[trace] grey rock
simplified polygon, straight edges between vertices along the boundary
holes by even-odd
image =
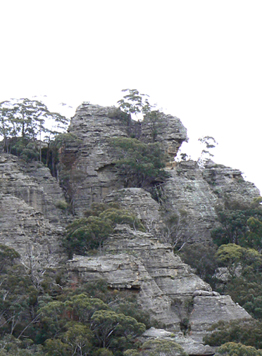
[[[170,161],[173,161],[176,155],[178,150],[183,142],[188,140],[187,134],[187,130],[184,126],[179,118],[173,116],[160,113],[160,118],[158,123],[153,128],[151,120],[146,117],[141,124],[141,135],[140,137],[141,141],[148,143],[153,142],[160,142],[164,150],[170,157]],[[155,131],[154,141],[152,135],[152,131]]]
[[[254,198],[260,197],[260,193],[253,183],[245,181],[240,170],[227,167],[223,165],[214,163],[212,160],[208,160],[205,165],[203,172],[203,177],[208,183],[213,192],[217,195],[218,200],[218,204],[222,207],[245,208],[249,207]]]
[[[250,319],[251,317],[242,307],[232,301],[231,297],[227,295],[211,296],[207,296],[204,295],[200,296],[195,296],[193,300],[194,304],[193,310],[190,317],[191,329],[192,335],[194,335],[194,340],[201,341],[204,335],[208,333],[208,329],[214,324],[221,320],[222,321],[226,321],[246,319]]]
[[[65,200],[64,195],[56,180],[51,176],[50,171],[39,162],[26,163],[17,157],[9,154],[0,153],[0,190],[1,194],[0,205],[0,229],[1,243],[11,247],[18,251],[21,256],[21,262],[28,267],[30,263],[34,267],[35,271],[44,268],[57,266],[60,262],[65,260],[65,256],[62,250],[60,241],[67,221],[67,217],[61,210],[56,207],[57,202]]]
[[[205,345],[199,342],[198,342],[188,335],[184,336],[182,332],[175,333],[168,331],[164,329],[157,329],[153,327],[149,329],[145,331],[147,332],[143,333],[143,340],[154,339],[163,339],[173,341],[179,344],[185,351],[188,355],[213,355],[215,352],[215,348],[208,345]]]
[[[111,107],[103,107],[84,103],[78,107],[75,115],[71,120],[69,132],[78,139],[69,143],[61,150],[61,159],[62,163],[60,172],[60,176],[69,175],[69,183],[68,188],[71,201],[76,214],[81,215],[94,202],[101,202],[113,189],[122,188],[123,184],[117,176],[114,167],[115,156],[111,153],[112,149],[109,143],[111,137],[127,137],[126,128],[126,124],[118,118],[115,118],[111,115],[115,108]]]
[[[254,198],[260,197],[259,190],[251,183],[244,180],[239,170],[233,169],[222,165],[218,165],[211,161],[207,161],[204,169],[201,169],[196,162],[191,160],[178,163],[173,169],[169,170],[171,176],[163,186],[166,210],[178,216],[178,222],[176,228],[176,236],[172,239],[179,240],[180,244],[185,242],[190,243],[195,242],[206,243],[212,241],[211,232],[214,228],[221,226],[218,220],[217,209],[222,209],[226,207],[250,207]]]
[[[41,212],[37,211],[31,206],[20,199],[11,195],[6,194],[1,196],[0,203],[0,229],[1,243],[13,248],[21,255],[21,262],[29,268],[33,268],[35,271],[42,270],[49,267],[56,267],[60,262],[65,260],[65,256],[62,252],[60,244],[61,237],[63,233],[63,228],[60,226],[51,224],[43,215]]]
[[[179,163],[173,170],[169,171],[171,176],[164,185],[163,188],[165,199],[165,206],[167,210],[178,216],[178,221],[176,229],[176,235],[175,239],[179,239],[181,242],[202,242],[204,243],[211,240],[210,232],[217,224],[217,214],[215,209],[218,202],[218,198],[213,192],[208,183],[203,179],[202,172],[198,167],[197,162],[191,161]]]
[[[163,223],[163,219],[160,213],[161,206],[154,200],[148,192],[141,188],[124,188],[119,190],[115,190],[106,197],[104,201],[108,203],[116,201],[120,203],[123,208],[128,210],[132,212],[142,221],[148,232],[152,233],[158,237],[161,233]]]
[[[120,225],[115,228],[115,233],[104,243],[104,256],[90,257],[75,256],[73,260],[68,262],[68,270],[71,274],[73,281],[77,278],[87,281],[102,278],[106,279],[110,287],[119,290],[125,289],[130,290],[134,289],[138,292],[137,297],[140,304],[144,309],[149,311],[152,317],[162,323],[168,330],[176,333],[181,331],[181,325],[184,319],[188,319],[188,324],[191,328],[191,338],[197,343],[201,343],[207,329],[220,320],[242,319],[250,316],[246,311],[233,303],[230,297],[222,296],[212,291],[210,286],[193,273],[190,267],[182,262],[179,256],[174,255],[170,244],[163,244],[149,233],[133,230],[128,226]],[[203,350],[203,344],[200,349]]]
[[[148,132],[147,125],[131,120],[128,126],[125,120],[121,119],[118,109],[114,107],[103,107],[84,103],[77,108],[75,116],[71,120],[69,132],[77,137],[82,142],[78,144],[73,142],[68,144],[61,152],[61,175],[70,174],[69,184],[70,196],[76,214],[82,215],[84,210],[90,207],[92,202],[100,202],[109,194],[114,190],[124,188],[124,184],[116,173],[114,166],[116,158],[110,144],[110,139],[114,137],[128,137],[130,128],[135,132],[136,137],[140,137],[141,141],[147,142]],[[182,142],[187,139],[186,130],[179,119],[171,116],[163,114],[163,121],[165,124],[159,133],[158,139],[164,150],[172,156],[172,160],[176,153]]]
[[[122,253],[118,255],[109,255],[94,257],[74,256],[73,260],[68,261],[67,266],[70,275],[73,281],[77,278],[83,281],[88,281],[92,280],[105,279],[110,287],[118,291],[125,290],[134,290],[138,292],[138,299],[142,307],[150,312],[153,318],[166,325],[172,326],[171,325],[176,324],[176,328],[179,329],[179,318],[171,309],[171,301],[159,288],[147,271],[139,259],[129,254]]]
[[[59,201],[63,201],[65,199],[61,188],[55,178],[51,176],[49,169],[39,162],[33,162],[27,163],[15,156],[14,155],[2,153],[0,156],[0,190],[2,194],[9,194],[22,200],[37,211],[41,212],[50,222],[59,223],[64,217],[60,209],[57,209],[56,205]]]

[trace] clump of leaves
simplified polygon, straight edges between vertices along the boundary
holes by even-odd
[[[212,346],[219,346],[228,342],[241,343],[247,346],[252,346],[258,349],[262,349],[262,322],[252,319],[244,319],[240,321],[238,320],[229,322],[221,321],[215,324],[208,330],[213,332],[205,336],[204,339],[205,344]]]
[[[218,217],[221,227],[212,230],[211,235],[215,244],[219,246],[223,244],[232,243],[239,245],[243,247],[249,247],[254,248],[260,250],[262,249],[262,210],[260,206],[256,205],[256,201],[261,201],[257,198],[250,208],[246,209],[235,209],[231,208],[220,211],[218,211]]]
[[[143,225],[137,217],[126,210],[118,208],[118,205],[110,204],[93,204],[90,209],[85,213],[86,217],[74,220],[72,223],[67,226],[67,230],[65,238],[63,240],[63,244],[71,259],[74,253],[82,255],[86,255],[91,250],[95,250],[99,249],[101,251],[104,242],[113,231],[115,226],[118,224],[127,224],[133,228],[143,231],[145,230]]]
[[[159,144],[160,143],[153,143],[147,144],[139,141],[133,138],[118,137],[110,140],[111,145],[117,158],[115,162],[118,174],[124,181],[125,187],[146,187],[163,181],[169,176],[165,170],[164,171],[166,159],[165,155]]]
[[[195,243],[193,244],[189,244],[185,245],[181,251],[180,255],[183,261],[191,266],[201,278],[210,284],[215,287],[214,283],[215,283],[214,275],[217,267],[218,267],[218,263],[215,257],[217,249],[216,246],[210,245],[210,246],[199,243]]]
[[[255,348],[251,346],[246,346],[240,343],[231,342],[227,342],[229,343],[223,344],[221,347],[220,346],[216,352],[217,355],[236,356],[240,356],[244,355],[249,356],[261,356],[262,354],[262,350],[258,350]]]

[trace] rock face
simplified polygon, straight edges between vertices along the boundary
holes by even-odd
[[[175,165],[174,158],[182,142],[187,140],[187,132],[179,119],[170,115],[162,115],[159,122],[153,123],[147,117],[142,123],[133,121],[127,123],[115,107],[104,107],[83,103],[77,110],[71,121],[69,132],[78,138],[66,144],[61,151],[61,176],[67,176],[67,190],[75,213],[80,216],[94,202],[100,202],[105,200],[122,199],[123,205],[134,211],[140,216],[149,230],[159,235],[159,231],[163,230],[163,223],[164,217],[160,210],[160,206],[150,204],[146,193],[131,191],[123,193],[124,184],[117,175],[114,165],[115,157],[109,140],[114,137],[127,137],[132,135],[144,142],[152,142],[154,129],[157,133],[154,137],[154,141],[160,142],[163,149],[171,157],[167,169],[171,176],[161,188],[162,212],[164,207],[164,215],[176,215],[175,233],[172,238],[182,242],[207,242],[211,240],[210,231],[219,225],[216,211],[217,207],[224,207],[237,201],[244,205],[250,203],[254,198],[259,196],[259,190],[251,183],[245,182],[240,171],[208,161],[203,169],[199,168],[197,162],[191,161],[183,161]],[[167,236],[161,238],[168,240]]]
[[[167,181],[163,188],[165,200],[165,205],[168,212],[174,214],[178,217],[176,225],[176,238],[183,242],[201,242],[205,243],[211,240],[211,230],[218,226],[217,208],[221,208],[233,206],[237,203],[243,207],[249,205],[254,199],[260,195],[259,190],[251,183],[244,181],[240,171],[221,165],[216,165],[213,161],[208,161],[204,169],[199,168],[197,162],[191,161],[182,161],[173,168],[170,172],[171,176]]]
[[[1,243],[5,244],[16,249],[20,254],[23,263],[28,264],[34,260],[34,268],[52,266],[56,266],[64,257],[60,244],[60,240],[64,230],[62,226],[65,218],[61,210],[56,207],[57,202],[65,200],[62,191],[58,184],[52,176],[47,168],[36,162],[30,164],[26,164],[13,155],[5,154],[0,154],[0,227]]]
[[[68,269],[72,279],[87,281],[101,278],[106,279],[110,287],[117,290],[128,290],[137,292],[137,298],[143,309],[148,310],[153,318],[164,325],[166,329],[176,333],[180,332],[189,333],[194,345],[201,344],[203,336],[206,335],[206,330],[219,320],[228,321],[234,319],[250,318],[249,314],[242,308],[233,303],[229,296],[222,296],[212,291],[210,286],[193,273],[190,267],[182,262],[179,256],[173,254],[171,245],[161,243],[151,234],[132,230],[129,226],[120,225],[116,227],[115,234],[109,238],[104,247],[104,255],[95,257],[74,256],[73,260],[68,261]],[[204,348],[203,344],[200,349]]]
[[[162,146],[166,153],[170,156],[170,160],[173,161],[176,155],[178,150],[183,142],[188,140],[187,135],[187,131],[181,122],[179,118],[169,115],[162,114],[158,121],[154,122],[146,117],[141,124],[141,135],[140,137],[141,141],[148,143],[155,141],[156,142],[160,142]]]
[[[161,236],[161,231],[163,228],[163,219],[160,212],[161,208],[160,204],[153,199],[150,194],[143,189],[139,188],[125,188],[113,191],[103,200],[107,203],[114,202],[119,202],[122,208],[130,211],[134,214],[140,219],[141,219],[147,231],[152,233],[157,236]]]
[[[108,238],[104,246],[102,255],[91,256],[76,256],[65,265],[72,280],[77,282],[101,279],[107,280],[108,286],[119,292],[128,290],[136,295],[141,306],[150,312],[151,316],[165,327],[167,331],[155,330],[147,331],[144,336],[144,341],[151,338],[158,338],[178,342],[190,355],[212,355],[214,350],[201,344],[203,336],[207,333],[208,328],[220,320],[228,321],[236,319],[250,318],[246,311],[232,302],[231,298],[212,291],[210,286],[193,273],[192,269],[173,253],[173,247],[168,242],[197,242],[208,243],[211,239],[211,230],[218,225],[217,207],[246,206],[259,196],[259,190],[252,184],[244,181],[239,171],[208,161],[202,170],[195,161],[185,161],[175,164],[173,159],[183,141],[187,139],[186,130],[179,119],[168,115],[163,115],[158,123],[156,135],[154,124],[148,118],[144,122],[126,121],[116,108],[96,106],[84,102],[77,110],[76,114],[72,119],[69,131],[72,135],[60,150],[60,181],[67,190],[67,194],[76,217],[80,217],[93,202],[108,202],[118,201],[124,209],[130,210],[142,220],[147,232],[136,231],[125,225],[117,226],[113,235]],[[59,266],[66,260],[60,242],[66,225],[72,218],[58,208],[65,199],[62,190],[47,168],[37,162],[26,164],[16,157],[6,154],[0,154],[0,230],[1,242],[16,249],[20,254],[24,264],[33,262],[36,269],[48,266]],[[134,136],[145,142],[159,141],[164,151],[170,156],[170,162],[166,169],[170,175],[166,182],[159,187],[160,199],[156,202],[148,192],[140,188],[125,188],[115,169],[115,155],[109,140],[114,137],[129,137]],[[168,217],[175,217],[172,227],[168,225]]]
[[[133,136],[140,137],[142,141],[153,141],[148,135],[150,128],[147,123],[143,123],[132,121],[128,123],[119,116],[119,111],[113,107],[104,107],[83,103],[77,110],[75,115],[72,119],[69,132],[77,137],[80,143],[71,143],[66,146],[62,152],[61,156],[62,166],[61,174],[63,175],[66,171],[70,176],[69,183],[70,197],[74,207],[75,212],[80,215],[90,206],[92,202],[100,202],[109,194],[114,190],[125,187],[119,178],[114,167],[115,158],[110,141],[113,137],[127,137],[131,134]],[[163,122],[165,123],[159,130],[159,134],[157,138],[166,152],[174,156],[183,141],[187,139],[186,130],[179,119],[170,115],[167,116],[163,114]]]
[[[235,320],[247,319],[251,318],[249,314],[240,306],[236,304],[232,301],[231,297],[227,295],[207,295],[204,294],[193,298],[194,307],[190,318],[192,335],[194,335],[194,340],[201,342],[203,337],[211,325],[216,323],[220,320],[230,321]]]

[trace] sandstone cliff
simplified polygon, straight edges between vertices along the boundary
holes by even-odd
[[[55,179],[51,175],[49,169],[45,167],[40,163],[34,162],[27,164],[13,155],[1,153],[0,158],[0,227],[1,243],[12,247],[18,251],[22,258],[22,262],[28,265],[33,261],[34,268],[56,266],[65,256],[61,248],[61,237],[64,231],[63,227],[66,222],[66,218],[64,214],[57,206],[59,202],[64,201],[64,196],[62,191]]]
[[[161,188],[162,206],[149,207],[145,192],[138,198],[130,197],[123,197],[123,204],[137,213],[146,224],[149,229],[155,224],[155,233],[162,229],[159,225],[163,219],[163,210],[165,217],[172,214],[177,216],[176,237],[182,242],[205,242],[210,241],[210,232],[217,224],[217,207],[238,202],[244,205],[252,202],[254,198],[259,196],[259,190],[251,183],[245,181],[240,171],[208,161],[202,170],[195,161],[183,161],[175,165],[174,158],[183,141],[187,141],[187,131],[178,118],[162,114],[155,141],[160,142],[162,149],[171,157],[166,169],[171,176]],[[61,154],[61,176],[68,176],[67,188],[72,205],[76,214],[81,215],[94,202],[116,199],[116,195],[121,195],[121,189],[125,186],[117,174],[114,164],[116,158],[109,144],[109,139],[113,137],[126,137],[130,135],[135,136],[145,142],[150,142],[152,138],[150,122],[146,120],[142,122],[132,122],[128,124],[120,117],[116,108],[96,106],[84,102],[77,110],[75,115],[72,119],[69,131],[78,138],[80,142],[70,142],[63,147]]]
[[[230,320],[250,317],[244,309],[232,302],[230,296],[222,296],[212,291],[210,286],[193,273],[192,269],[173,253],[170,238],[169,230],[173,228],[173,238],[181,242],[211,242],[211,230],[218,225],[217,207],[235,203],[250,204],[254,198],[259,196],[259,190],[251,183],[244,181],[240,171],[210,162],[201,170],[195,161],[183,161],[175,165],[173,159],[183,141],[187,140],[186,130],[178,118],[163,114],[156,139],[170,157],[170,161],[166,169],[170,175],[165,183],[158,187],[160,196],[158,201],[152,199],[150,193],[140,188],[125,188],[115,169],[115,157],[108,140],[113,137],[128,137],[130,134],[145,142],[150,142],[152,138],[152,128],[148,121],[126,123],[115,108],[96,106],[84,103],[77,109],[76,115],[72,119],[69,131],[76,138],[66,142],[60,151],[60,162],[59,175],[61,184],[66,191],[62,190],[47,168],[40,163],[25,164],[17,157],[6,154],[0,154],[0,231],[2,243],[14,248],[19,252],[24,263],[31,259],[38,266],[61,266],[66,260],[61,244],[65,226],[73,217],[59,208],[59,204],[67,198],[76,217],[82,216],[84,211],[94,202],[108,202],[118,201],[122,207],[133,212],[142,220],[147,232],[136,231],[127,226],[119,225],[105,243],[102,255],[93,256],[76,256],[66,264],[70,278],[79,281],[87,281],[102,278],[107,280],[108,286],[119,292],[126,290],[136,293],[139,303],[165,328],[176,335],[176,340],[191,354],[213,354],[213,350],[200,344],[210,326],[220,320]],[[172,338],[167,331],[152,330],[145,333],[145,338],[155,337]],[[167,228],[168,216],[176,216],[175,226]]]

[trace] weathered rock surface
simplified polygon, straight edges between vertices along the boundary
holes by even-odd
[[[193,273],[190,267],[182,262],[179,256],[173,254],[171,245],[161,243],[149,233],[132,230],[129,226],[119,225],[105,244],[103,256],[91,257],[75,256],[67,265],[72,279],[78,279],[86,281],[101,278],[105,278],[111,288],[135,290],[138,292],[137,297],[139,302],[144,309],[149,311],[152,317],[165,325],[167,329],[176,333],[182,330],[186,332],[184,320],[188,320],[187,327],[194,344],[190,346],[191,341],[187,339],[188,347],[197,349],[197,343],[201,343],[207,329],[220,320],[228,321],[234,319],[241,319],[250,317],[246,311],[233,303],[229,296],[221,296],[217,293],[212,291],[210,286]],[[195,353],[200,355],[205,348],[202,344],[200,351]]]
[[[132,212],[142,221],[148,232],[150,232],[158,236],[160,235],[163,228],[163,219],[160,212],[161,208],[160,204],[156,202],[148,192],[141,188],[124,188],[119,190],[115,190],[107,196],[104,200],[107,204],[108,203],[116,201],[121,203],[121,207],[128,210]]]
[[[244,208],[250,206],[254,198],[259,197],[260,193],[253,183],[243,180],[242,174],[240,170],[231,168],[220,164],[216,164],[210,160],[206,162],[205,167],[203,171],[203,177],[208,183],[214,194],[217,196],[220,206],[230,208],[237,208],[239,207]]]
[[[59,223],[60,219],[64,217],[61,211],[56,206],[60,201],[64,201],[64,195],[57,181],[52,177],[49,169],[39,162],[33,162],[27,163],[15,156],[10,154],[0,153],[0,190],[2,194],[9,194],[22,200],[27,204],[43,214],[50,222]]]
[[[167,340],[173,341],[179,344],[185,351],[188,355],[213,355],[215,352],[215,348],[208,345],[204,345],[201,343],[196,341],[190,336],[189,335],[185,336],[182,332],[178,333],[175,334],[171,332],[164,329],[157,329],[153,327],[149,328],[151,329],[146,330],[146,331],[143,335],[142,339],[143,341],[152,339]]]
[[[84,103],[78,107],[75,115],[71,121],[69,132],[77,137],[82,143],[72,143],[67,145],[62,152],[61,156],[62,164],[62,176],[66,171],[70,175],[69,184],[70,195],[76,213],[80,215],[90,206],[92,202],[100,202],[110,193],[114,190],[123,188],[124,184],[117,175],[114,166],[116,158],[110,144],[110,139],[114,137],[127,137],[130,130],[130,124],[132,129],[136,134],[136,138],[141,136],[141,140],[147,141],[148,136],[147,125],[134,121],[128,124],[120,117],[116,108],[112,107],[103,107]],[[168,115],[163,118],[165,125],[159,134],[159,139],[164,149],[174,156],[183,141],[187,139],[186,130],[179,119]]]
[[[60,242],[63,232],[63,228],[61,226],[52,224],[45,218],[41,212],[37,211],[31,206],[18,198],[8,194],[1,194],[0,198],[0,231],[1,243],[14,248],[21,256],[21,261],[27,266],[36,270],[51,267],[57,266],[57,264],[66,258],[62,252]]]
[[[85,281],[103,278],[107,280],[109,287],[119,291],[128,290],[137,294],[138,300],[142,307],[150,312],[151,316],[163,324],[174,336],[167,331],[152,330],[145,333],[144,338],[161,338],[177,342],[191,355],[212,355],[213,350],[201,344],[202,338],[206,333],[208,328],[220,320],[229,321],[250,317],[245,310],[233,303],[230,297],[221,295],[211,290],[210,286],[193,273],[192,269],[173,253],[171,245],[162,241],[168,241],[168,236],[162,234],[165,230],[165,215],[177,217],[172,237],[182,242],[210,242],[211,230],[218,225],[216,207],[233,207],[236,203],[245,206],[249,205],[254,198],[259,196],[259,190],[252,184],[244,181],[240,171],[209,162],[201,170],[195,161],[185,161],[174,165],[172,160],[182,142],[187,139],[186,130],[179,119],[168,115],[163,115],[155,140],[160,142],[172,162],[167,169],[171,176],[161,188],[161,205],[151,198],[150,194],[139,188],[124,189],[124,185],[117,175],[114,164],[116,158],[111,148],[110,141],[111,137],[128,137],[131,131],[144,142],[152,142],[152,123],[146,120],[142,123],[136,122],[127,123],[115,108],[98,106],[82,103],[72,120],[69,131],[73,136],[61,149],[61,161],[60,178],[66,188],[76,216],[80,216],[94,202],[104,202],[119,201],[124,208],[132,211],[141,219],[147,229],[146,233],[135,231],[127,226],[120,225],[104,244],[103,255],[89,257],[76,256],[66,264],[72,280]],[[33,262],[36,269],[40,266],[56,266],[65,259],[60,243],[67,217],[57,207],[59,201],[64,201],[63,192],[47,168],[37,162],[28,164],[22,162],[19,158],[6,154],[0,154],[0,230],[1,242],[16,249],[21,255],[24,264]]]
[[[153,317],[166,325],[173,326],[175,323],[175,328],[179,331],[179,318],[171,309],[171,301],[159,288],[153,279],[146,270],[145,267],[139,259],[131,255],[124,253],[117,255],[109,255],[94,257],[74,256],[74,259],[68,262],[68,269],[70,272],[72,280],[79,279],[79,278],[83,281],[95,280],[101,278],[106,279],[110,287],[117,290],[127,290],[138,292],[138,298],[143,308],[150,311]]]
[[[168,153],[172,162],[176,155],[178,150],[183,142],[188,140],[187,135],[187,129],[183,125],[180,119],[176,117],[169,115],[161,114],[160,120],[152,124],[152,121],[146,117],[141,124],[141,135],[140,137],[141,141],[148,143],[153,142],[153,135],[155,142],[160,142],[167,155]]]
[[[220,320],[228,321],[242,319],[247,319],[251,318],[249,314],[240,306],[232,301],[231,297],[227,295],[220,295],[216,296],[212,295],[204,295],[200,296],[195,296],[193,300],[193,310],[190,317],[192,335],[194,335],[194,339],[200,342],[206,334],[211,325],[216,323]]]
[[[237,202],[242,206],[250,205],[254,198],[259,196],[259,190],[251,183],[244,181],[240,171],[220,165],[216,165],[212,160],[208,162],[204,169],[200,169],[196,161],[182,161],[169,171],[171,176],[164,185],[163,189],[165,200],[165,206],[168,211],[177,215],[178,217],[176,228],[176,238],[183,242],[206,242],[211,241],[211,230],[219,226],[217,212],[217,208],[233,205]]]
[[[19,252],[23,263],[28,264],[33,261],[35,268],[39,267],[56,266],[64,257],[60,244],[61,236],[64,230],[62,226],[67,217],[55,205],[60,201],[64,201],[64,197],[61,189],[55,179],[51,176],[50,171],[41,164],[36,162],[27,164],[15,156],[8,154],[0,154],[0,229],[1,243],[10,246]]]
[[[63,166],[61,173],[69,176],[68,190],[75,213],[82,215],[84,210],[90,207],[92,202],[100,202],[104,200],[122,199],[123,206],[129,207],[141,217],[149,230],[157,234],[163,230],[163,217],[157,204],[153,205],[146,192],[131,190],[122,191],[124,184],[117,175],[114,165],[115,157],[109,142],[112,137],[128,137],[132,132],[144,142],[152,142],[154,129],[157,133],[153,140],[160,142],[163,148],[170,156],[170,162],[172,161],[183,141],[187,140],[187,132],[179,119],[170,115],[163,115],[155,128],[147,117],[142,123],[133,121],[127,125],[115,107],[104,107],[83,103],[77,110],[75,115],[72,119],[69,131],[78,138],[79,142],[72,142],[65,146],[61,155]],[[174,161],[167,171],[172,175],[162,187],[162,194],[163,206],[169,213],[177,216],[177,221],[172,239],[182,242],[206,242],[211,240],[211,230],[219,225],[217,215],[216,208],[231,205],[238,201],[243,205],[251,202],[253,198],[259,196],[259,191],[253,184],[244,181],[240,171],[235,169],[216,164],[211,161],[206,162],[204,169],[200,169],[196,161],[183,161],[174,166]],[[162,236],[162,240],[168,240],[167,236]]]

